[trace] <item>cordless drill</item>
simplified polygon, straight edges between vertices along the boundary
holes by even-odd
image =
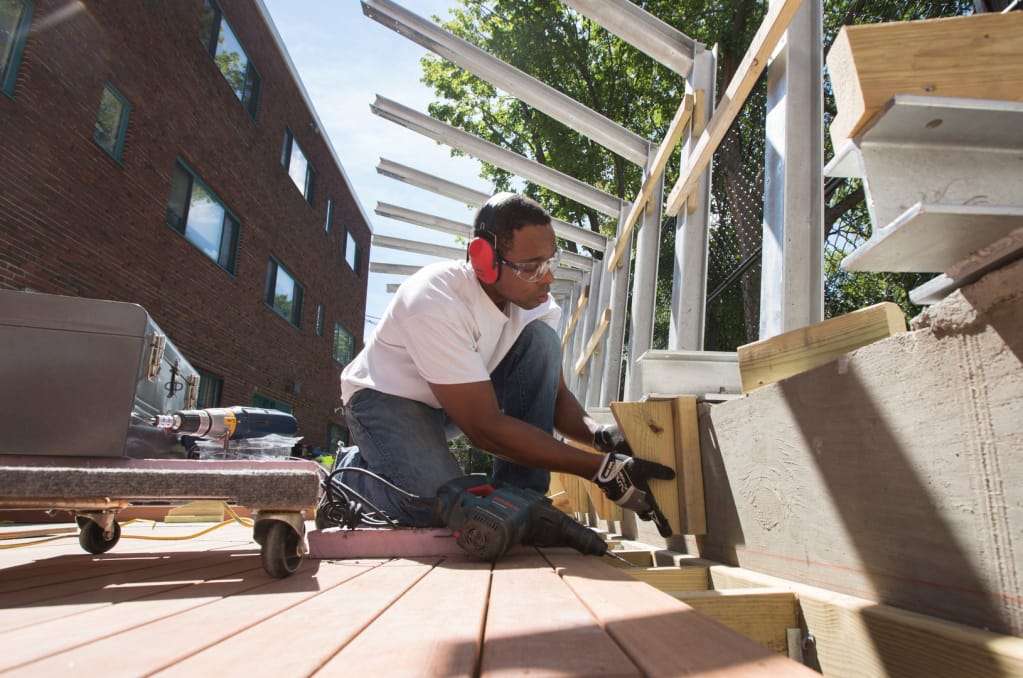
[[[291,415],[282,411],[260,408],[236,406],[231,408],[213,408],[193,410],[183,410],[170,414],[154,416],[151,421],[153,425],[175,433],[208,439],[237,439],[257,437],[272,434],[288,435],[297,431],[297,420]]]
[[[504,484],[491,484],[486,477],[477,475],[457,478],[439,488],[433,507],[437,517],[456,534],[456,543],[471,556],[486,561],[495,561],[517,544],[552,547],[569,546],[586,555],[602,556],[608,552],[607,543],[591,530],[577,523],[564,513],[554,507],[549,499],[535,491]]]

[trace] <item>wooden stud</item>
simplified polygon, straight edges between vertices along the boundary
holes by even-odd
[[[823,673],[830,676],[926,676],[930,678],[996,678],[1023,675],[1023,639],[994,633],[792,581],[773,577],[742,568],[720,565],[709,568],[713,588],[766,587],[781,587],[795,592],[807,630],[815,636],[815,652]]]
[[[744,393],[835,360],[849,352],[906,330],[905,316],[900,307],[891,302],[883,302],[854,312],[820,322],[767,339],[738,347],[737,352],[742,389]]]
[[[678,396],[672,401],[673,421],[675,436],[676,468],[681,477],[678,483],[680,514],[678,531],[683,534],[700,535],[706,534],[707,526],[696,396]]]
[[[761,588],[731,589],[703,591],[666,591],[672,596],[686,603],[695,609],[777,653],[787,654],[787,629],[798,626],[796,594],[783,588]]]
[[[622,568],[625,572],[637,580],[642,581],[662,591],[706,591],[709,587],[709,567],[687,566],[685,567],[668,567]]]
[[[667,518],[673,530],[678,533],[683,523],[680,508],[680,476],[682,470],[677,458],[674,424],[673,402],[652,400],[639,402],[612,402],[610,408],[613,415],[636,457],[660,463],[675,470],[677,475],[674,481],[650,480],[650,489],[659,507]]]

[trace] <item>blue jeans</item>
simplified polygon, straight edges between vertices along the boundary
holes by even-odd
[[[364,388],[355,394],[346,405],[346,418],[354,447],[346,448],[336,465],[368,469],[406,491],[419,497],[432,498],[441,485],[464,474],[447,445],[447,441],[461,434],[445,412],[416,401]],[[556,332],[544,322],[535,321],[527,325],[490,377],[502,412],[552,434],[561,367],[561,345]],[[402,525],[438,526],[429,507],[409,500],[364,473],[342,473],[342,481]],[[549,471],[524,466],[494,457],[493,480],[546,493],[549,487]]]

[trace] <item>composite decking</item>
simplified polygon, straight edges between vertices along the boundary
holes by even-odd
[[[0,551],[0,674],[17,676],[92,675],[115,676],[316,676],[691,675],[818,675],[712,621],[679,601],[596,558],[565,549],[521,549],[492,565],[459,556],[327,560],[306,558],[292,576],[275,580],[265,573],[249,528],[235,523],[190,539],[152,540],[145,537],[187,537],[207,528],[206,524],[125,524],[120,542],[106,555],[85,554],[75,536]],[[4,540],[3,546],[32,540]]]

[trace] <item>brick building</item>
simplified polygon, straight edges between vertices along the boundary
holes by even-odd
[[[364,326],[370,227],[268,16],[260,0],[177,0],[173,2],[8,0],[0,9],[0,288],[134,302],[143,306],[201,374],[200,405],[265,405],[293,411],[308,444],[324,447],[344,434],[338,407],[338,372],[361,346]]]

